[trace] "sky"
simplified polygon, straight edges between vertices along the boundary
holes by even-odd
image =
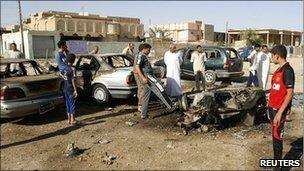
[[[82,12],[82,7],[85,12],[92,14],[97,14],[105,16],[119,16],[140,18],[146,29],[151,21],[152,26],[156,24],[181,23],[191,21],[200,20],[207,24],[213,24],[215,31],[225,31],[226,27],[226,21],[228,21],[228,29],[243,29],[250,28],[257,29],[262,28],[285,29],[297,31],[303,31],[303,1],[189,1],[134,1],[21,1],[23,18],[29,18],[31,13],[51,10],[55,11],[76,12]],[[1,25],[17,24],[19,20],[18,17],[18,8],[17,1],[1,1]]]

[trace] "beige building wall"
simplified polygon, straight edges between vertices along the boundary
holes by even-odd
[[[47,12],[43,12],[32,14],[30,18],[27,21],[26,26],[29,30],[50,31],[56,31],[60,32],[62,36],[69,36],[92,37],[99,37],[113,39],[115,36],[117,40],[121,38],[130,39],[139,38],[143,38],[144,32],[144,25],[140,23],[140,19],[136,18],[118,17],[106,16],[90,15],[86,15],[86,16],[75,13],[49,11]]]
[[[298,31],[285,30],[265,29],[258,29],[254,31],[258,34],[257,35],[261,38],[263,44],[268,44],[266,45],[271,46],[281,44],[288,46],[299,46],[301,42],[301,35],[302,33]],[[247,30],[229,30],[228,33],[228,42],[231,43],[232,43],[236,41],[241,40],[241,33]]]
[[[191,42],[207,40],[212,41],[214,40],[214,26],[209,24],[203,24],[202,21],[193,21],[195,22],[177,23],[171,24],[155,25],[151,27],[153,27],[160,28],[167,31],[174,42]]]

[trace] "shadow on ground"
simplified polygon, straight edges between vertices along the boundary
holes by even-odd
[[[67,118],[65,111],[65,106],[63,105],[43,115],[36,114],[28,116],[21,118],[5,119],[1,119],[1,124],[9,122],[16,124],[25,125],[40,125],[57,122],[64,120],[68,119]],[[84,99],[79,99],[77,102],[76,113],[76,117],[81,116],[93,114],[99,112],[104,111],[110,108],[115,108],[116,106],[123,105],[128,105],[132,106],[136,105],[137,101],[136,99],[130,99],[126,100],[114,99],[111,103],[103,104],[98,104],[91,100],[89,100],[82,98]],[[109,116],[107,117],[109,117],[113,114],[109,114]],[[112,115],[115,116],[115,114]]]
[[[284,159],[289,160],[300,160],[303,154],[303,137],[302,137],[300,138],[299,138],[293,142],[291,144],[292,147],[291,148],[287,154],[285,155]],[[292,169],[292,167],[287,167],[282,169],[284,170],[288,171]],[[301,165],[300,167],[302,167]],[[303,163],[302,164],[303,166]]]

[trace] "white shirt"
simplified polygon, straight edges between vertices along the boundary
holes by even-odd
[[[256,71],[258,67],[257,54],[259,53],[255,50],[253,50],[248,57],[248,59],[251,59],[252,60],[252,64],[249,68],[249,71],[252,71],[253,75],[255,70]]]
[[[18,50],[14,51],[15,50],[11,50],[7,53],[9,53],[9,58],[11,58],[18,59],[23,58],[23,54],[19,51]]]
[[[194,51],[191,55],[191,60],[189,61],[193,62],[193,70],[195,75],[198,71],[202,71],[202,73],[205,69],[205,65],[204,63],[206,60],[206,54],[204,52],[200,53],[198,51]]]

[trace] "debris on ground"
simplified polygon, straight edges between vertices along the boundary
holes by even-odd
[[[68,145],[64,154],[65,154],[66,157],[75,157],[83,153],[84,150],[82,150],[77,147],[75,147],[75,143],[72,143],[68,144]]]
[[[102,159],[103,163],[108,164],[106,165],[110,165],[113,164],[115,159],[117,159],[117,156],[108,155],[106,151],[104,158]]]
[[[105,139],[103,139],[103,138],[95,142],[95,144],[108,144],[113,141]]]
[[[125,123],[130,126],[134,126],[134,125],[138,124],[138,121],[134,121],[130,120],[128,121],[125,122]]]
[[[298,93],[294,95],[293,98],[292,102],[292,106],[298,108],[303,108],[304,106],[304,93]]]
[[[111,111],[114,109],[110,107],[105,110]]]

